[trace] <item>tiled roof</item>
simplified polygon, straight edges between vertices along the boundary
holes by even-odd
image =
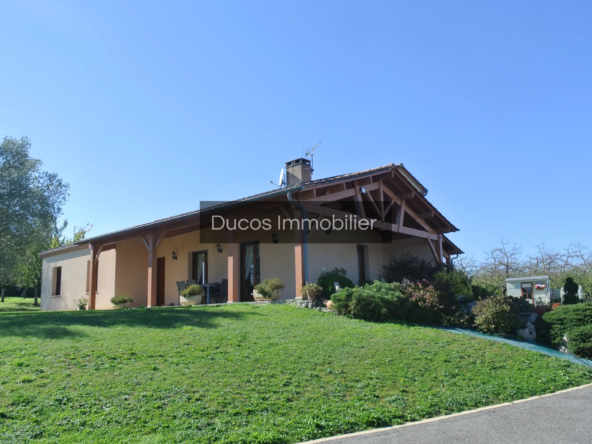
[[[375,174],[392,170],[399,170],[411,185],[424,197],[427,193],[427,189],[401,164],[391,164],[371,169],[314,180],[261,193],[197,210],[135,226],[93,237],[84,239],[73,245],[60,247],[42,252],[43,256],[49,253],[53,253],[62,250],[67,250],[72,247],[85,244],[115,235],[150,227],[160,225],[164,223],[176,221],[195,216],[201,213],[217,208],[229,207],[240,203],[254,201],[273,196],[278,195],[286,194],[290,191],[302,190],[308,187],[332,183],[367,176],[371,176]]]

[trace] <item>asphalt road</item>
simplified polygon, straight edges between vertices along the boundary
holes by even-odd
[[[425,443],[448,444],[513,444],[565,444],[569,443],[592,444],[592,386],[582,388],[506,405],[428,421],[353,435],[314,441],[330,444],[395,444],[399,443],[412,444]]]

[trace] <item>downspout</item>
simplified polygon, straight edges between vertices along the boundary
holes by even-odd
[[[288,191],[287,196],[288,200],[297,207],[302,210],[303,216],[303,260],[304,276],[305,284],[309,282],[308,275],[308,244],[307,240],[308,234],[308,224],[307,211],[304,206],[303,206],[292,198],[291,191]]]

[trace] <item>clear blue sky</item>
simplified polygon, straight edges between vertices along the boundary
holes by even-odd
[[[386,1],[104,1],[100,2],[5,0],[0,5],[0,136],[30,137],[34,155],[71,185],[71,198],[64,212],[71,225],[95,224],[91,234],[95,235],[196,209],[201,200],[229,200],[268,190],[286,161],[302,156],[304,149],[322,141],[315,157],[315,179],[401,161],[429,190],[428,199],[462,230],[450,238],[467,252],[480,256],[483,250],[503,237],[521,244],[528,253],[542,240],[555,249],[575,240],[590,243],[592,164],[592,1],[436,1],[432,2]]]

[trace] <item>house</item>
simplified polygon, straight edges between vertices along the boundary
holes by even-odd
[[[512,278],[505,279],[506,285],[506,292],[507,296],[518,297],[524,298],[533,305],[549,305],[551,298],[551,285],[549,275],[545,276],[535,276]]]
[[[251,301],[254,285],[264,279],[278,276],[285,284],[282,299],[300,298],[303,283],[316,281],[324,269],[344,268],[352,282],[359,283],[379,279],[380,268],[394,254],[412,253],[449,266],[454,256],[463,252],[444,235],[459,230],[426,199],[427,189],[401,164],[393,164],[369,170],[316,180],[312,180],[312,168],[308,159],[297,159],[286,164],[286,184],[275,190],[225,203],[201,203],[200,210],[94,237],[41,253],[43,264],[41,306],[43,310],[73,310],[76,300],[87,297],[89,309],[110,309],[110,298],[121,293],[133,296],[135,307],[146,306],[175,305],[179,302],[176,282],[193,279],[200,283],[228,281],[227,302]]]

